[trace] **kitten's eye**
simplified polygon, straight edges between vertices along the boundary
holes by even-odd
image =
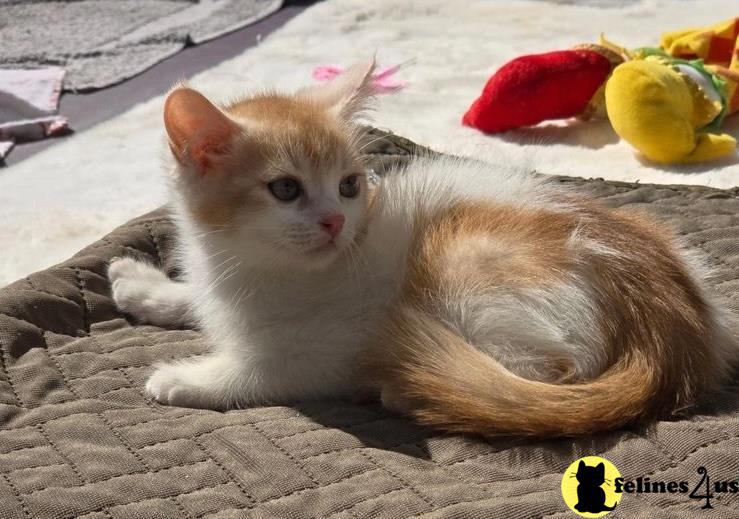
[[[290,178],[282,178],[269,183],[267,185],[271,193],[279,200],[288,202],[293,201],[299,197],[302,191],[301,185],[297,180]]]
[[[360,189],[360,184],[359,179],[357,175],[350,175],[342,180],[340,183],[339,189],[341,196],[348,198],[352,198],[356,197],[359,193]]]

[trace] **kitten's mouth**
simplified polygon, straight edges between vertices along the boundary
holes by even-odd
[[[338,246],[334,240],[329,240],[329,241],[317,247],[310,249],[308,253],[315,254],[319,254],[331,251],[336,250]]]

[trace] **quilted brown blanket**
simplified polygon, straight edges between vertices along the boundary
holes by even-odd
[[[198,331],[135,325],[118,312],[112,302],[104,270],[111,256],[131,255],[161,264],[173,275],[173,227],[164,209],[129,222],[62,264],[34,274],[0,290],[0,512],[1,518],[266,517],[310,518],[505,517],[573,518],[560,493],[561,478],[571,462],[585,455],[601,455],[615,464],[626,479],[648,478],[653,481],[688,481],[691,490],[702,480],[696,469],[704,466],[713,482],[736,480],[739,469],[739,383],[688,417],[581,439],[535,442],[512,439],[492,442],[438,434],[384,411],[379,405],[319,402],[218,412],[160,406],[143,396],[143,383],[156,361],[204,354],[207,345]],[[701,187],[657,186],[565,178],[557,178],[612,205],[650,211],[671,223],[712,261],[717,273],[712,285],[739,311],[739,189],[724,191]],[[701,509],[706,499],[691,499],[687,493],[633,493],[624,494],[612,517],[739,517],[739,493],[713,492],[712,510]],[[374,145],[377,170],[417,152],[414,145],[402,139],[385,136]]]

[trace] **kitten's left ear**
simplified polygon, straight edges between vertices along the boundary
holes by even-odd
[[[372,83],[372,75],[375,69],[375,58],[367,61],[355,64],[350,67],[341,75],[327,83],[306,88],[296,93],[297,97],[308,99],[319,104],[345,121],[350,121],[354,119],[367,109],[369,103],[376,93]]]

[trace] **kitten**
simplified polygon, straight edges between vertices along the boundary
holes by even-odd
[[[109,273],[116,305],[140,321],[165,326],[195,323],[213,344],[209,356],[159,365],[145,386],[148,393],[163,404],[219,409],[329,397],[356,398],[379,393],[385,406],[451,432],[543,436],[585,434],[674,413],[723,381],[739,351],[721,313],[709,300],[695,271],[669,231],[647,218],[606,208],[523,172],[449,158],[417,158],[406,168],[375,180],[368,172],[362,155],[363,137],[356,122],[371,96],[371,66],[357,66],[333,82],[289,95],[261,94],[219,107],[184,85],[170,92],[163,111],[172,158],[171,203],[178,228],[184,280],[174,282],[153,266],[127,258],[112,261]]]

